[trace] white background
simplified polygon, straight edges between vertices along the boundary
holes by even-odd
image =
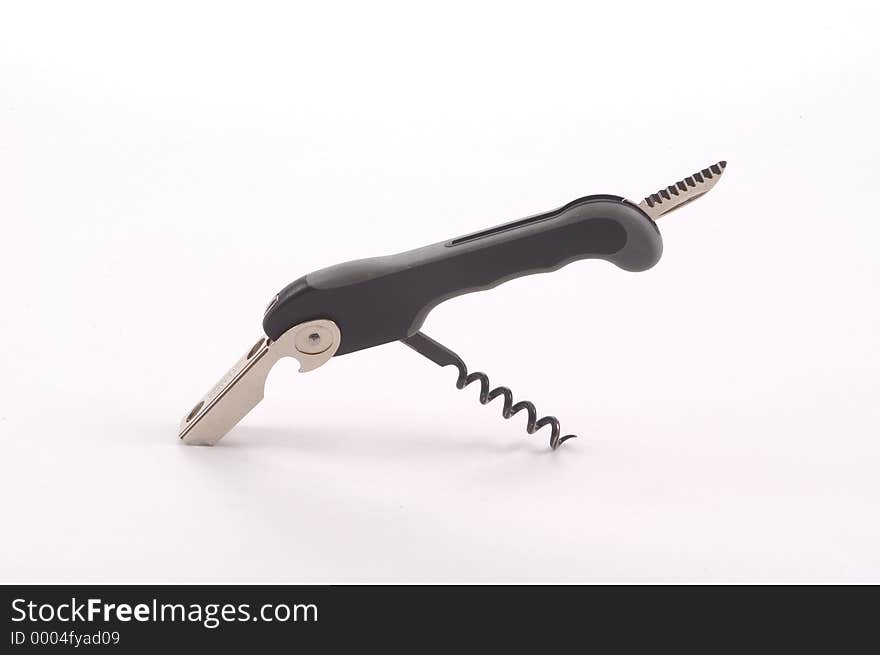
[[[645,7],[625,3],[293,4],[27,3],[6,3],[0,15],[0,189],[3,373],[0,385],[0,582],[880,582],[878,351],[878,195],[880,15],[869,7],[710,3]],[[632,275],[601,261],[584,262],[444,303],[429,316],[424,330],[582,436],[551,454],[546,431],[526,437],[522,415],[504,422],[498,405],[480,406],[474,387],[458,392],[453,369],[441,369],[397,343],[339,358],[306,375],[287,359],[271,373],[265,401],[214,449],[180,446],[177,421],[260,334],[263,307],[283,285],[312,270],[346,260],[401,251],[549,209],[591,192],[641,197],[722,158],[730,165],[711,195],[660,221],[666,252],[654,270]]]

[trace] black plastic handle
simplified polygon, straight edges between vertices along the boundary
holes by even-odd
[[[442,301],[462,294],[491,288],[503,282],[523,275],[553,271],[573,261],[588,258],[602,258],[628,271],[640,271],[652,267],[661,257],[662,240],[655,223],[635,205],[617,196],[597,195],[578,199],[557,210],[502,225],[477,233],[395,255],[351,261],[311,273],[286,286],[266,311],[263,324],[266,335],[275,340],[293,326],[305,321],[324,318],[332,320],[340,327],[342,342],[336,356],[408,337],[419,329],[430,310]]]

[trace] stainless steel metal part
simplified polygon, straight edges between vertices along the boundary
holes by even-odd
[[[703,170],[683,179],[668,187],[646,197],[638,206],[654,220],[665,214],[677,209],[707,193],[718,182],[726,167],[726,161],[721,161]]]
[[[294,341],[297,351],[303,354],[315,355],[324,352],[336,342],[330,329],[322,325],[317,325],[307,329],[300,330],[296,333]]]
[[[293,357],[300,362],[300,372],[308,372],[324,364],[335,354],[341,342],[341,333],[333,321],[323,319],[302,323],[290,329],[274,342],[263,337],[249,350],[181,421],[178,437],[185,443],[192,445],[213,445],[228,432],[254,407],[263,399],[266,378],[274,364],[283,357]]]

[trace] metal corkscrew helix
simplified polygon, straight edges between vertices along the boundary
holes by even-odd
[[[522,410],[527,410],[526,432],[531,435],[547,425],[551,425],[550,447],[554,450],[567,440],[578,436],[573,434],[566,435],[560,438],[561,429],[558,419],[552,415],[537,419],[537,411],[533,403],[525,399],[514,404],[512,391],[508,387],[500,386],[490,390],[489,378],[485,373],[476,371],[469,374],[465,363],[459,355],[423,333],[417,331],[413,336],[403,339],[402,342],[440,366],[454,365],[458,371],[456,386],[461,390],[476,381],[480,382],[479,402],[485,406],[499,396],[503,396],[502,417],[508,420]]]
[[[579,259],[604,259],[627,271],[644,271],[656,264],[662,254],[662,241],[656,220],[706,193],[717,183],[727,167],[723,160],[645,198],[639,205],[615,195],[595,195],[579,198],[555,210],[399,254],[347,262],[313,272],[292,282],[275,296],[263,316],[264,335],[180,421],[179,440],[189,444],[212,445],[225,435],[263,398],[266,379],[273,365],[284,356],[298,359],[301,373],[316,369],[334,357],[399,340],[440,366],[454,365],[458,370],[457,387],[461,390],[476,381],[480,383],[479,401],[485,405],[503,396],[502,415],[506,420],[523,411],[527,414],[526,430],[531,435],[547,425],[551,426],[550,445],[553,450],[577,435],[560,436],[560,423],[553,415],[539,418],[534,403],[524,400],[515,403],[509,387],[491,388],[487,374],[469,371],[460,356],[419,331],[428,314],[439,303],[466,293],[487,290],[519,276],[554,271]]]

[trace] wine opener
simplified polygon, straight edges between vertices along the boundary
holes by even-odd
[[[552,450],[577,435],[561,435],[559,420],[552,416],[539,417],[531,401],[514,402],[511,390],[504,386],[491,389],[487,375],[469,371],[459,355],[419,331],[427,315],[439,303],[462,294],[486,290],[519,276],[553,271],[579,259],[604,259],[627,271],[644,271],[658,262],[662,252],[662,239],[655,220],[705,194],[718,182],[727,164],[723,160],[647,197],[637,205],[615,195],[592,195],[575,200],[558,209],[400,254],[352,261],[322,269],[295,280],[274,297],[263,315],[263,335],[180,422],[179,439],[187,444],[213,445],[228,432],[263,398],[266,379],[273,365],[283,357],[295,357],[302,373],[318,368],[334,357],[398,340],[441,367],[451,365],[458,369],[457,388],[462,389],[474,382],[480,383],[479,401],[484,404],[503,396],[502,417],[509,418],[524,410],[527,415],[526,431],[531,434],[549,425]]]

